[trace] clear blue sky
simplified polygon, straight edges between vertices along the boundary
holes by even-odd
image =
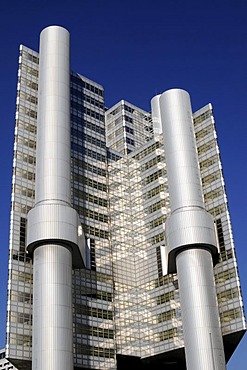
[[[71,61],[72,69],[102,84],[105,88],[106,105],[110,107],[122,98],[146,110],[150,110],[150,99],[156,94],[175,87],[183,88],[190,93],[194,111],[210,102],[213,104],[230,211],[244,300],[247,308],[247,249],[245,233],[247,228],[246,220],[247,200],[246,193],[247,183],[246,163],[247,159],[247,0],[194,1],[174,0],[126,0],[122,1],[112,0],[44,0],[6,1],[2,0],[0,6],[0,90],[1,94],[0,105],[1,118],[0,131],[1,187],[0,196],[1,211],[0,234],[1,255],[0,264],[0,348],[5,346],[5,329],[10,199],[11,190],[12,160],[18,49],[21,43],[38,51],[39,33],[44,27],[55,24],[66,27],[71,33],[72,56]],[[247,333],[229,363],[228,370],[246,370]]]

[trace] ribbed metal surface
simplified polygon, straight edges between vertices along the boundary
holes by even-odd
[[[32,370],[73,370],[72,295],[72,247],[80,254],[78,259],[81,265],[80,247],[77,248],[79,219],[76,213],[70,206],[71,196],[70,145],[70,66],[69,33],[64,28],[53,26],[42,30],[40,38],[40,55],[37,135],[35,206],[29,213],[27,228],[27,247],[29,252],[33,253],[34,278],[33,285],[34,294],[33,309]]]
[[[77,244],[77,233],[78,219],[77,213],[74,209],[67,206],[63,204],[43,204],[36,207],[31,211],[29,216],[30,218],[29,224],[28,245],[35,241],[36,242],[43,239],[59,239],[73,243]]]
[[[208,251],[200,249],[190,249],[179,253],[176,259],[178,275],[180,296],[182,307],[182,314],[184,333],[187,370],[225,370],[225,363],[224,352],[220,327],[218,309],[217,305],[211,253]]]
[[[189,94],[185,90],[174,89],[164,92],[160,97],[160,105],[162,122],[165,144],[166,161],[169,168],[168,174],[170,206],[173,211],[186,206],[196,206],[203,207],[202,189],[199,171],[199,167],[196,152],[195,140],[193,130],[192,112]]]
[[[166,223],[166,233],[168,246],[169,260],[169,272],[175,272],[175,257],[176,249],[183,246],[194,244],[201,244],[211,249],[213,253],[217,253],[214,224],[212,216],[204,210],[204,205],[201,181],[193,127],[191,103],[189,94],[186,91],[178,89],[173,89],[167,91],[160,95],[160,110],[164,140],[170,202],[171,214]]]
[[[166,230],[167,242],[169,246],[169,252],[179,247],[187,245],[196,244],[200,244],[207,245],[209,249],[214,249],[216,242],[214,227],[213,223],[212,216],[202,208],[196,207],[191,208],[186,207],[186,208],[180,210],[173,213],[166,223]]]
[[[216,302],[216,293],[214,285],[213,263],[211,253],[217,253],[214,225],[212,216],[205,211],[204,204],[193,126],[191,105],[189,95],[185,90],[174,89],[163,93],[160,97],[160,108],[165,150],[171,213],[166,223],[166,234],[168,246],[168,272],[178,272],[179,289],[184,332],[186,360],[187,370],[225,370],[225,362],[222,336],[220,327],[219,314]]]
[[[73,369],[72,326],[72,297],[71,282],[72,276],[71,272],[72,268],[72,255],[70,251],[62,246],[52,244],[50,245],[41,246],[34,251],[34,264],[33,277],[34,281],[33,298],[33,342],[34,348],[32,362],[33,369],[38,370]]]
[[[53,26],[45,29],[41,32],[40,39],[39,91],[38,108],[37,140],[36,183],[36,203],[45,200],[54,202],[54,200],[64,201],[70,203],[71,198],[70,177],[70,123],[70,83],[70,36],[68,31],[61,27]]]
[[[52,204],[44,202],[37,205],[29,212],[28,219],[28,227],[27,240],[28,250],[32,253],[35,248],[45,241],[59,241],[65,243],[71,247],[73,252],[73,266],[79,268],[81,267],[86,260],[85,243],[85,239],[83,231],[82,232],[81,222],[77,213],[75,210],[64,203],[60,204],[58,203]]]

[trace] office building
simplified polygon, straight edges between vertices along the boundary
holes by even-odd
[[[21,44],[19,60],[10,226],[9,267],[7,312],[6,358],[18,368],[36,370],[121,369],[131,366],[146,369],[223,369],[246,331],[246,323],[233,238],[212,105],[208,104],[192,114],[189,94],[184,90],[172,89],[154,97],[150,103],[149,113],[124,100],[107,109],[104,100],[104,90],[101,85],[70,69],[69,32],[61,27],[53,26],[42,30],[39,53]]]

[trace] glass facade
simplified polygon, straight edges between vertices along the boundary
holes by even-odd
[[[177,274],[167,274],[166,247],[164,224],[170,211],[166,162],[162,135],[154,135],[151,114],[123,100],[109,109],[105,108],[103,86],[71,71],[71,184],[72,204],[80,216],[87,243],[87,262],[85,268],[73,270],[73,309],[74,369],[120,369],[127,365],[140,362],[147,368],[162,365],[181,369],[185,368],[183,331],[180,304]],[[22,45],[20,51],[17,89],[15,139],[14,146],[9,258],[7,317],[6,356],[18,369],[31,369],[32,344],[32,261],[26,250],[26,227],[27,213],[34,206],[35,179],[36,137],[38,90],[39,54]],[[214,268],[218,302],[226,355],[226,360],[230,357],[246,329],[245,319],[229,213],[212,106],[208,104],[193,114],[195,133],[205,205],[214,218],[220,256],[220,260]]]

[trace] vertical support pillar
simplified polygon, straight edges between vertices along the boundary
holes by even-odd
[[[70,35],[66,29],[56,26],[51,26],[41,31],[40,40],[39,88],[38,103],[36,171],[35,206],[28,214],[27,235],[27,251],[33,255],[33,327],[32,370],[73,370],[73,337],[72,314],[72,266],[83,267],[83,237],[79,218],[76,212],[71,206],[71,198],[70,139]]]
[[[189,95],[185,90],[173,89],[165,92],[159,97],[162,128],[164,140],[171,213],[166,222],[166,235],[168,247],[168,272],[177,272],[179,286],[184,335],[186,362],[188,370],[222,370],[226,368],[215,286],[213,268],[213,261],[212,256],[218,253],[216,243],[213,219],[209,213],[205,210],[193,126],[191,105]]]

